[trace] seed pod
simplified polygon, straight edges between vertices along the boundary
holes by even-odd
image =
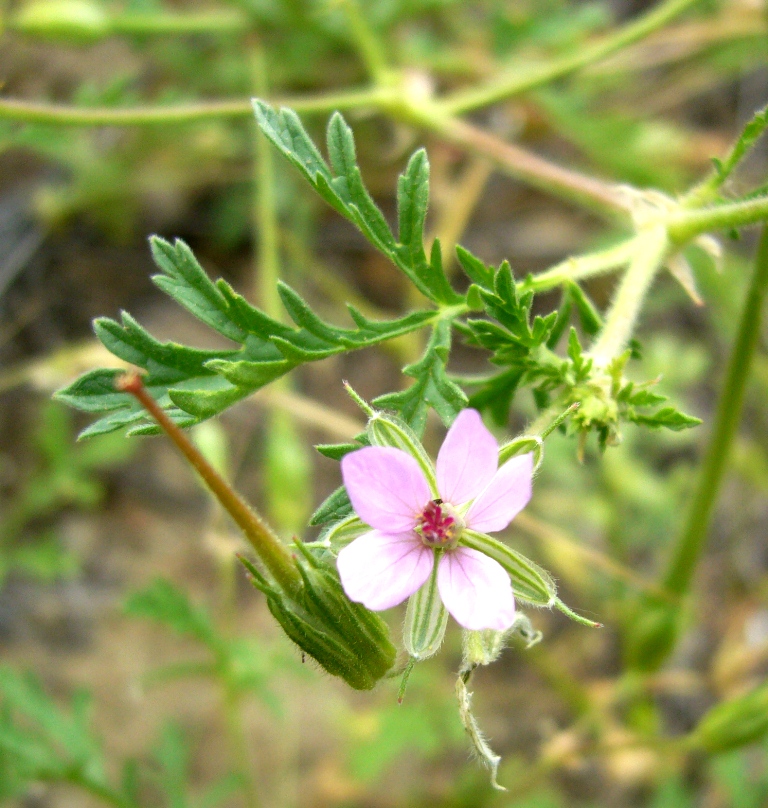
[[[465,529],[458,544],[478,550],[498,562],[509,573],[515,598],[539,606],[553,606],[556,601],[556,586],[550,575],[544,570],[521,554],[499,541],[481,533]]]
[[[437,490],[434,467],[415,433],[405,422],[395,416],[380,412],[376,412],[369,420],[365,430],[371,445],[401,449],[415,458],[424,474],[434,495],[437,496]]]
[[[437,588],[437,563],[435,563],[429,579],[408,601],[403,634],[405,648],[412,660],[419,661],[432,657],[440,649],[446,630],[448,613],[443,604]]]
[[[334,566],[323,557],[318,558],[299,542],[295,546],[299,554],[296,563],[304,584],[296,594],[287,593],[267,578],[245,558],[241,560],[250,573],[253,585],[265,594],[270,611],[291,639],[306,653],[312,657],[330,674],[341,677],[354,689],[363,690],[371,689],[391,668],[395,661],[396,651],[390,640],[388,627],[380,617],[359,604],[350,601],[344,593]]]
[[[740,747],[758,740],[768,733],[768,683],[764,683],[746,694],[723,702],[717,705],[706,714],[692,735],[692,742],[711,754],[717,754]]]

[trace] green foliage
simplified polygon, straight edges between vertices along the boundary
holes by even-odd
[[[354,778],[365,783],[380,781],[398,760],[406,756],[426,761],[445,755],[448,749],[462,747],[464,734],[456,715],[451,692],[442,688],[438,679],[439,669],[428,663],[416,667],[411,675],[408,696],[400,705],[367,715],[360,721],[351,716],[345,722],[345,729],[352,736],[347,758],[348,769]],[[361,723],[365,724],[364,736],[359,739],[355,738],[356,726]]]
[[[5,666],[0,671],[0,748],[3,767],[0,771],[0,793],[9,797],[14,789],[20,794],[27,782],[38,780],[63,780],[79,784],[95,793],[111,791],[104,769],[103,752],[100,741],[91,731],[89,714],[90,698],[82,691],[73,697],[68,710],[62,710],[51,700],[33,677],[20,674]]]
[[[260,641],[228,636],[213,620],[208,610],[191,602],[187,594],[167,580],[158,578],[145,588],[131,594],[125,602],[125,613],[131,616],[147,619],[162,625],[177,634],[191,638],[201,644],[209,654],[206,661],[194,660],[178,662],[152,671],[147,678],[148,683],[164,683],[175,680],[203,676],[218,682],[233,693],[250,692],[256,695],[275,712],[280,712],[279,701],[271,688],[270,671],[279,668],[284,671],[296,671],[295,661],[283,654],[278,647]]]
[[[450,425],[460,410],[467,405],[467,396],[448,376],[446,368],[450,350],[451,332],[451,323],[447,320],[441,320],[435,327],[422,357],[419,361],[405,367],[403,372],[417,381],[403,392],[386,394],[375,399],[373,403],[381,407],[390,408],[400,413],[404,420],[413,428],[417,435],[423,434],[429,408],[433,408],[445,425]]]
[[[745,126],[729,152],[724,159],[713,158],[714,166],[718,185],[722,185],[742,160],[749,153],[768,126],[768,107],[764,107],[757,111],[753,117]]]
[[[353,133],[340,114],[335,113],[328,123],[327,144],[332,173],[296,115],[290,108],[276,111],[263,101],[255,100],[254,105],[257,120],[262,131],[288,161],[298,169],[319,195],[360,229],[370,243],[391,260],[427,298],[438,304],[457,305],[464,299],[452,290],[441,264],[439,243],[428,261],[424,249],[424,228],[429,196],[429,164],[425,150],[419,150],[413,154],[404,173],[399,177],[397,195],[399,232],[396,240],[383,215],[364,186],[356,159]]]
[[[45,582],[70,576],[78,570],[78,559],[63,547],[54,532],[44,527],[45,521],[62,509],[68,507],[86,510],[94,508],[103,498],[104,488],[98,475],[101,471],[123,462],[133,450],[118,436],[98,440],[86,445],[76,445],[73,441],[73,419],[66,409],[55,403],[49,403],[41,409],[32,442],[35,450],[34,464],[9,503],[5,503],[0,518],[0,584],[13,570]]]
[[[230,774],[216,781],[198,799],[191,796],[188,744],[179,729],[170,723],[164,730],[152,761],[147,767],[131,760],[125,762],[121,780],[114,784],[106,771],[102,741],[90,727],[90,698],[86,692],[75,693],[67,710],[61,709],[33,677],[2,667],[0,671],[0,799],[23,795],[32,782],[60,781],[81,789],[101,801],[122,808],[135,808],[146,803],[143,794],[145,784],[153,784],[162,796],[159,804],[171,808],[214,808],[242,787],[242,777]]]
[[[372,346],[422,327],[436,316],[430,311],[419,311],[389,322],[372,321],[350,306],[356,329],[340,328],[323,322],[297,293],[285,284],[280,284],[281,301],[298,328],[283,325],[250,304],[224,281],[211,282],[186,245],[178,239],[173,245],[155,236],[152,240],[153,257],[163,273],[152,278],[159,287],[207,325],[241,346],[238,350],[206,351],[176,344],[158,342],[129,315],[124,312],[121,323],[104,317],[95,322],[96,335],[115,356],[147,370],[145,385],[178,425],[190,426],[216,414],[299,365],[351,350]],[[129,434],[152,434],[158,430],[129,395],[115,392],[114,381],[123,371],[100,369],[85,374],[56,395],[60,400],[90,413],[108,413],[85,430],[80,437],[89,437],[129,426]]]

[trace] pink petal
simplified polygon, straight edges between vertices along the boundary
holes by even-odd
[[[466,409],[460,412],[448,432],[439,452],[436,465],[438,491],[443,500],[454,505],[460,505],[473,499],[487,486],[498,468],[498,445],[494,437],[484,425],[478,412],[472,409]]]
[[[514,598],[509,577],[500,564],[476,550],[464,547],[460,547],[452,551],[446,552],[440,560],[437,574],[438,588],[443,603],[459,624],[470,630],[480,630],[484,629],[505,630],[512,625],[515,613]]]
[[[431,498],[431,494],[428,483],[416,460],[410,455],[399,449],[387,447],[365,447],[342,457],[341,466],[343,480],[355,511],[362,521],[374,528],[391,533],[411,530],[415,526],[417,518]]]
[[[362,603],[368,608],[375,611],[385,610],[402,602],[422,586],[430,575],[434,561],[434,552],[425,546],[415,533],[387,534],[374,530],[359,537],[340,551],[337,560],[338,571],[345,591],[350,600]]]
[[[532,491],[533,461],[533,452],[514,457],[501,466],[490,482],[473,503],[465,517],[466,526],[479,532],[494,532],[504,529],[525,506],[530,499]]]

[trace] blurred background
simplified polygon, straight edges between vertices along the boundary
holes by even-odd
[[[597,632],[542,610],[529,615],[545,639],[533,649],[512,648],[474,680],[476,713],[502,763],[499,794],[469,754],[452,691],[460,656],[460,632],[450,627],[443,652],[416,669],[404,704],[396,705],[396,682],[385,682],[374,693],[356,694],[301,660],[233,561],[241,541],[164,438],[74,440],[88,420],[51,401],[52,392],[88,368],[116,363],[92,338],[91,318],[128,310],[156,336],[202,347],[219,347],[208,331],[152,286],[148,234],[185,238],[211,276],[225,278],[252,301],[275,312],[274,269],[332,321],[348,301],[377,316],[393,316],[408,309],[410,292],[395,270],[258,141],[247,98],[303,98],[365,86],[368,76],[353,29],[362,18],[390,62],[441,92],[472,86],[514,65],[568,55],[654,6],[639,0],[236,0],[205,3],[147,0],[34,0],[0,5],[0,796],[4,804],[34,808],[105,805],[348,806],[755,808],[768,805],[768,746],[761,741],[700,755],[679,744],[713,705],[761,684],[768,670],[768,361],[764,329],[740,430],[703,560],[697,569],[687,629],[664,667],[644,673],[627,642],[638,597],[651,593],[694,483],[749,275],[755,233],[729,244],[720,270],[701,252],[692,256],[701,306],[669,275],[657,281],[642,319],[637,379],[663,376],[659,389],[705,423],[681,434],[626,428],[622,445],[578,460],[574,439],[550,437],[531,505],[508,531],[508,541],[554,573],[567,603],[606,625]],[[645,38],[574,74],[473,114],[483,128],[587,174],[675,194],[699,178],[768,96],[768,8],[763,0],[707,0]],[[311,448],[354,436],[363,422],[340,384],[346,378],[366,399],[399,388],[408,342],[312,364],[193,431],[199,446],[285,535],[312,536],[305,526],[312,509],[340,483],[338,466]],[[353,109],[345,113],[355,132],[364,179],[387,216],[393,212],[396,179],[412,150],[425,144],[432,164],[431,231],[493,263],[509,258],[518,279],[616,237],[600,219],[499,174],[487,162],[384,115]],[[766,182],[768,150],[764,139],[732,182],[749,186]],[[536,409],[524,395],[514,402],[506,435],[520,431]],[[206,110],[192,120],[146,119],[165,105]],[[457,345],[455,371],[479,372],[483,357]],[[600,308],[609,301],[614,279],[606,275],[586,287]],[[310,132],[321,138],[328,114],[303,115]],[[426,435],[433,451],[443,435],[436,421]],[[536,304],[545,312],[558,303],[544,295]],[[151,111],[120,122],[123,109]],[[388,613],[396,633],[403,615]]]

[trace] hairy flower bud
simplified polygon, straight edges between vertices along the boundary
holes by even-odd
[[[371,689],[391,668],[395,660],[396,651],[390,640],[388,627],[380,617],[359,604],[350,601],[344,593],[334,566],[313,554],[299,542],[295,546],[299,552],[295,562],[304,584],[295,592],[289,593],[268,579],[246,559],[240,558],[250,573],[253,585],[265,594],[270,611],[291,639],[307,654],[316,660],[325,671],[343,679],[352,687],[359,690]]]

